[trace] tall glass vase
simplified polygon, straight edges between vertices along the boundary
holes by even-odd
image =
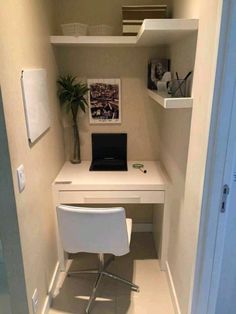
[[[73,125],[73,143],[72,150],[71,163],[76,164],[77,164],[81,163],[80,150],[80,144],[79,133],[78,126],[75,122]]]

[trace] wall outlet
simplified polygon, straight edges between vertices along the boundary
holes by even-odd
[[[18,184],[19,192],[22,192],[23,191],[25,187],[25,183],[26,179],[25,178],[24,166],[22,165],[20,165],[17,169],[17,174]]]
[[[33,313],[36,314],[38,309],[38,300],[39,302],[38,297],[38,291],[36,288],[35,290],[32,297],[32,303]]]

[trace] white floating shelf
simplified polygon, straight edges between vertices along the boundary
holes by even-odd
[[[167,93],[154,91],[148,89],[148,95],[155,101],[159,104],[166,109],[173,109],[188,108],[192,108],[193,102],[193,98],[191,97],[178,98],[174,98],[170,97]]]
[[[103,47],[122,46],[136,46],[137,39],[136,36],[76,36],[78,37],[72,36],[52,36],[51,35],[50,40],[53,45],[75,46],[99,46]]]
[[[127,46],[131,47],[142,46],[146,47],[149,46],[165,45],[170,44],[190,34],[196,33],[198,29],[198,19],[146,19],[143,23],[137,36],[77,36],[79,37],[71,36],[51,36],[50,40],[53,45],[86,46],[101,46],[105,47],[116,46]]]
[[[198,28],[198,19],[145,19],[143,23],[137,36],[137,46],[151,46],[172,44],[172,43],[181,39],[188,35],[192,34],[197,32]]]

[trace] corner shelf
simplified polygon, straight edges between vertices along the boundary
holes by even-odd
[[[145,19],[143,23],[137,36],[137,46],[147,46],[166,45],[171,44],[187,36],[188,35],[196,33],[198,30],[198,19]]]
[[[51,44],[55,45],[72,46],[99,46],[106,47],[119,46],[138,47],[136,46],[144,47],[148,47],[160,45],[165,45],[170,44],[190,34],[196,33],[198,29],[198,19],[145,19],[143,23],[137,36],[77,36],[79,37],[71,36],[51,36],[50,39]]]
[[[176,98],[169,97],[169,95],[168,94],[164,92],[160,92],[154,91],[148,89],[148,95],[156,102],[166,109],[177,109],[192,108],[193,103],[193,99],[192,97]]]

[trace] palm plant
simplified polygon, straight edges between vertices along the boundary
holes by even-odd
[[[80,109],[84,112],[86,112],[87,101],[85,96],[89,90],[86,83],[82,82],[77,82],[77,77],[69,75],[64,76],[60,76],[57,81],[58,85],[58,94],[61,105],[65,107],[66,111],[72,113],[73,125],[74,143],[73,152],[73,156],[71,160],[72,163],[81,163],[80,152],[80,144],[78,124],[77,118],[79,109]]]

